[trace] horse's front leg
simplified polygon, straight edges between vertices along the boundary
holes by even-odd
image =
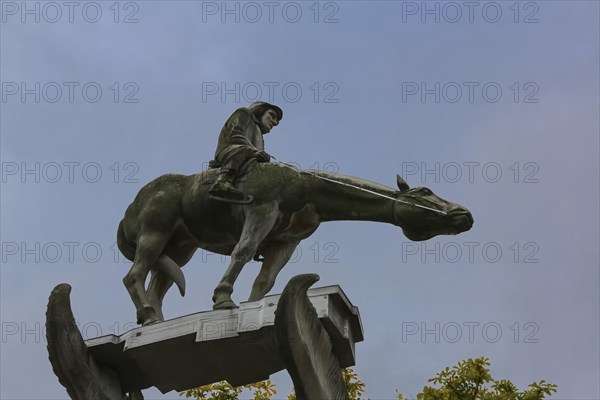
[[[299,243],[300,242],[283,242],[281,243],[273,244],[266,249],[265,256],[260,272],[255,281],[248,301],[255,301],[260,300],[271,290],[274,285],[277,275],[290,259],[294,253]]]
[[[231,260],[227,270],[214,292],[213,299],[213,309],[227,309],[236,307],[235,303],[231,300],[231,294],[233,291],[233,286],[244,265],[253,258],[260,244],[271,230],[276,220],[278,213],[277,202],[273,202],[255,206],[247,206],[247,212],[241,236],[231,255]]]

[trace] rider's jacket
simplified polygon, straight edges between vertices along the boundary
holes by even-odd
[[[259,126],[252,113],[248,108],[239,108],[231,115],[224,125],[220,133],[217,147],[215,153],[215,160],[223,164],[231,155],[236,154],[245,153],[249,159],[257,151],[264,151],[264,141]]]

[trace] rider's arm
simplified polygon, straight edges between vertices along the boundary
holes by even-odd
[[[249,126],[252,122],[252,116],[249,110],[242,108],[237,110],[230,118],[227,123],[230,134],[229,141],[229,145],[242,145],[255,148],[251,141],[252,137],[247,137],[251,134],[249,131]]]

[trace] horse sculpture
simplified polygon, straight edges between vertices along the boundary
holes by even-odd
[[[212,169],[193,175],[166,174],[152,181],[142,188],[126,211],[118,229],[117,241],[120,252],[134,264],[123,280],[136,308],[138,323],[145,325],[163,320],[162,301],[168,289],[175,281],[183,297],[185,290],[185,280],[180,269],[188,262],[198,248],[225,255],[231,255],[230,263],[213,296],[213,309],[224,309],[236,307],[231,298],[234,283],[245,264],[253,259],[262,260],[262,267],[253,285],[249,301],[261,300],[273,287],[277,275],[290,259],[297,245],[316,231],[321,222],[341,220],[360,220],[390,223],[401,227],[406,237],[415,241],[426,240],[440,234],[456,234],[469,230],[474,220],[466,208],[439,198],[427,188],[411,188],[397,175],[398,190],[359,178],[311,170],[302,170],[280,163],[264,163],[249,166],[248,171],[238,183],[240,189],[254,198],[251,204],[232,204],[210,199],[207,191],[216,178],[217,170]],[[152,275],[147,291],[144,285],[146,278],[151,271]]]

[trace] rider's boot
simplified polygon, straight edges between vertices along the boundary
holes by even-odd
[[[232,170],[221,169],[215,182],[209,190],[209,197],[217,200],[234,203],[239,203],[246,204],[252,201],[253,197],[242,192],[235,188],[232,181],[235,179],[235,175]]]

